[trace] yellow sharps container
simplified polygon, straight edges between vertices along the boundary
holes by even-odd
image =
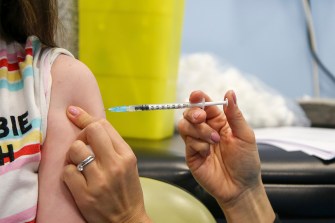
[[[79,0],[79,59],[86,63],[96,76],[103,98],[105,107],[124,105],[171,103],[175,102],[176,94],[177,74],[180,52],[182,25],[184,10],[184,0],[111,0],[101,1]],[[160,139],[171,136],[174,130],[174,116],[173,111],[159,111],[116,113],[107,112],[107,118],[123,137],[150,139]]]

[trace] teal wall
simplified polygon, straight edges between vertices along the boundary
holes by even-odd
[[[285,96],[293,98],[299,98],[306,95],[313,96],[312,69],[311,58],[307,43],[306,28],[302,0],[186,0],[186,6],[182,47],[182,54],[198,52],[209,52],[215,54],[224,61],[238,68],[242,71],[257,76],[267,84],[281,93]],[[311,4],[313,16],[319,56],[329,70],[335,73],[335,0],[311,0]],[[320,71],[320,85],[322,97],[335,97],[335,84]]]

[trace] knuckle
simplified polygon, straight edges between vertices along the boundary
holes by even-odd
[[[80,140],[75,140],[71,145],[68,151],[69,156],[71,157],[80,156],[82,149],[83,145],[84,146],[86,145]]]
[[[90,210],[93,206],[94,208],[94,206],[96,202],[95,196],[90,194],[91,193],[84,193],[81,197],[81,199],[79,200],[77,200],[77,205],[83,209],[84,210]]]
[[[119,162],[118,165],[116,165],[110,170],[111,174],[113,177],[113,179],[120,179],[124,178],[124,175],[125,177],[129,169],[133,169],[131,167],[126,164],[126,161],[125,163],[123,159],[122,162]]]
[[[90,188],[89,194],[90,194],[94,197],[98,198],[104,195],[109,189],[110,191],[110,186],[108,178],[109,174],[106,179],[106,175],[103,174],[105,173],[101,173],[99,174],[95,175],[96,179],[93,186],[91,187]]]
[[[126,169],[121,167],[120,165],[118,168],[115,168],[114,172],[117,178],[120,178],[125,175],[126,171]]]
[[[137,165],[137,157],[133,154],[135,153],[129,153],[129,154],[125,156],[125,164],[130,166],[132,167]]]
[[[106,126],[110,125],[109,121],[105,119],[99,119],[98,121],[102,126]]]
[[[70,147],[70,149],[76,150],[77,149],[81,147],[82,145],[83,147],[83,142],[80,140],[75,140]]]
[[[73,171],[72,165],[67,165],[64,167],[63,174],[63,178],[66,182],[67,181],[72,179],[72,175]]]
[[[101,123],[98,121],[94,122],[93,122],[86,127],[86,130],[88,133],[97,131],[102,128]]]

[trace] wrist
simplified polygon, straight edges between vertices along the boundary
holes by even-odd
[[[273,222],[275,218],[275,214],[273,210],[269,200],[266,194],[262,181],[260,184],[252,188],[249,188],[242,193],[234,199],[227,202],[223,202],[219,201],[218,202],[225,215],[227,222],[247,222],[268,223]]]
[[[125,222],[126,223],[152,223],[152,221],[149,216],[145,213],[143,215],[139,216],[137,216],[136,220],[135,218],[131,219],[130,220]]]
[[[152,221],[148,215],[145,210],[143,210],[138,212],[137,212],[133,214],[130,218],[126,219],[120,222],[127,223],[152,223]]]

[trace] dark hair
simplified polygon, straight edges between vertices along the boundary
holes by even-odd
[[[27,37],[33,35],[37,36],[44,45],[52,47],[56,46],[55,39],[56,32],[57,28],[58,19],[57,0],[0,0],[0,37],[6,41],[10,42],[15,41],[20,43],[24,43],[26,41]]]

